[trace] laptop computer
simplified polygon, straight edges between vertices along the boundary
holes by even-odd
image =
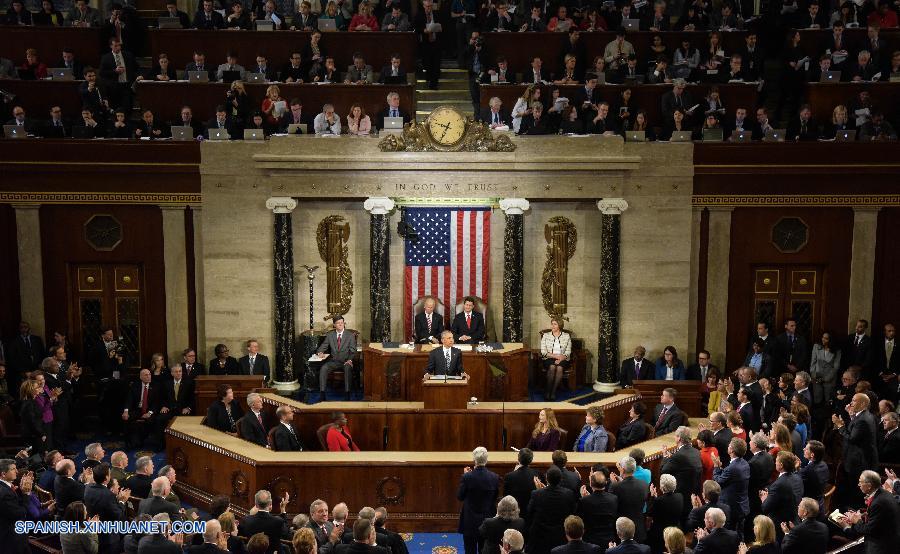
[[[723,141],[723,130],[721,129],[707,128],[702,130],[702,140],[705,142],[719,142]]]
[[[646,142],[646,131],[628,131],[626,134],[626,142]]]
[[[841,80],[841,71],[824,71],[821,73],[820,82],[823,83],[839,83]]]
[[[264,140],[265,138],[263,130],[259,129],[244,129],[244,140]]]
[[[50,68],[48,72],[52,80],[57,81],[70,81],[74,80],[73,72],[71,68]]]
[[[766,142],[785,142],[786,129],[772,129],[767,131],[763,140]]]
[[[192,127],[188,126],[171,126],[170,129],[172,140],[178,140],[182,141],[193,140],[193,131]]]
[[[187,71],[187,81],[194,83],[201,83],[209,82],[209,75],[207,71]],[[227,73],[223,71],[223,78],[225,73]]]
[[[856,130],[841,130],[836,132],[835,141],[840,142],[848,142],[855,141],[856,137]]]
[[[383,77],[384,84],[388,84],[403,85],[407,84],[407,77],[395,76],[388,75]]]
[[[336,23],[335,19],[318,19],[317,23],[319,31],[324,32],[329,32],[336,31]]]
[[[889,78],[889,82],[900,82],[900,72],[894,72],[890,74]]]
[[[245,79],[244,77],[245,82],[250,83],[265,83],[266,81],[265,75],[261,73],[245,73]]]
[[[674,131],[670,139],[671,142],[688,142],[692,140],[692,133],[689,131]]]
[[[640,26],[640,19],[623,19],[621,23],[621,27],[628,31],[638,31]]]
[[[731,136],[732,142],[737,142],[741,143],[746,142],[750,142],[752,139],[752,134],[750,131],[742,130],[734,130]]]
[[[85,125],[80,125],[78,126],[73,126],[71,130],[71,134],[73,138],[84,139],[90,139],[95,137],[94,129],[90,128]]]
[[[300,134],[308,134],[308,128],[307,124],[289,124],[286,132],[291,135]]]
[[[15,139],[26,138],[27,134],[25,128],[17,125],[3,125],[4,134],[5,138],[11,138]]]
[[[645,80],[645,75],[641,74],[636,74],[632,76],[626,76],[624,80],[626,84],[631,84],[629,85],[638,84],[643,84]]]
[[[237,80],[241,79],[241,71],[231,70],[233,71],[222,71],[222,81],[226,83],[230,83]]]
[[[403,117],[384,117],[383,120],[383,129],[387,130],[398,129],[403,129]]]
[[[230,140],[230,136],[225,129],[211,128],[209,131],[209,140],[218,141]]]
[[[179,17],[170,17],[167,16],[163,17],[158,17],[158,29],[181,29],[182,25]]]
[[[275,26],[273,21],[263,20],[258,20],[254,22],[255,26],[255,30],[260,31],[274,31]]]
[[[606,79],[605,72],[601,73],[596,73],[597,79],[597,85],[605,85],[606,83]]]

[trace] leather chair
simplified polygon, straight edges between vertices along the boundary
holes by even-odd
[[[575,357],[576,347],[576,341],[574,333],[569,329],[564,329],[565,332],[569,333],[571,339],[572,349],[569,361],[570,361],[569,365],[564,374],[564,379],[569,390],[572,391],[576,389],[578,385],[576,381],[576,361]],[[538,346],[539,348],[544,335],[552,330],[548,328],[539,331],[539,337]],[[544,377],[543,366],[538,364],[538,370],[542,377]],[[543,360],[538,351],[538,356],[539,364],[543,364]]]
[[[608,440],[606,452],[616,452],[616,444],[617,440],[615,434],[608,430],[607,429]]]
[[[484,300],[475,296],[471,296],[475,301],[474,310],[482,314],[485,321],[485,342],[493,342],[494,338],[492,331],[493,327],[492,323],[490,319],[492,313],[488,310],[488,306]],[[460,298],[455,307],[454,312],[454,316],[459,313],[463,312],[464,302],[464,298]]]
[[[321,447],[323,451],[328,451],[327,442],[327,434],[329,430],[335,424],[331,423],[322,425],[318,428],[316,434],[319,441]]]
[[[418,298],[413,305],[413,316],[416,316],[424,311],[424,302],[427,297],[423,296]],[[446,312],[444,304],[437,297],[431,297],[435,302],[435,312],[441,316],[446,322]]]
[[[334,385],[342,384],[345,378],[344,369],[338,369],[330,372],[328,379],[328,383]],[[360,339],[360,331],[353,329],[345,328],[345,332],[348,332],[352,334],[358,347],[362,346]],[[361,362],[362,358],[358,353],[353,356],[354,369],[359,370],[361,376]],[[319,347],[323,343],[327,334],[334,330],[333,325],[330,325],[320,337],[319,340]],[[316,382],[318,387],[318,365],[315,372],[316,374]]]
[[[644,425],[646,432],[646,436],[644,440],[650,440],[654,438],[655,438],[655,427],[652,425],[648,423],[644,423]]]

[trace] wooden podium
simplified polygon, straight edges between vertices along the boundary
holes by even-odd
[[[219,384],[229,384],[232,388],[235,400],[239,403],[242,409],[246,411],[246,399],[249,393],[256,391],[260,392],[270,390],[264,388],[264,375],[201,375],[196,378],[196,390],[195,388],[197,414],[204,415],[212,403],[217,400],[217,389]]]
[[[423,381],[423,397],[425,409],[465,409],[470,398],[469,393],[469,378],[467,374],[461,379],[450,379],[446,380],[438,378],[430,378]]]
[[[701,387],[703,382],[695,380],[678,380],[674,381],[658,380],[635,380],[632,389],[623,389],[619,388],[615,389],[616,394],[628,394],[636,390],[640,392],[648,409],[652,410],[659,401],[663,389],[672,388],[676,390],[676,405],[690,417],[703,417],[703,410],[701,404],[702,394]]]

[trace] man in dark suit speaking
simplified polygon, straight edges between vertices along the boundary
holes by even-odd
[[[437,344],[440,336],[444,329],[443,317],[435,312],[436,301],[431,297],[427,297],[424,301],[424,308],[423,312],[416,315],[414,327],[415,331],[415,341],[418,343],[430,343]]]
[[[441,348],[435,348],[430,352],[424,378],[427,379],[433,375],[438,375],[459,376],[464,375],[464,371],[462,363],[462,354],[459,349],[453,347],[454,341],[453,332],[446,330],[441,333]]]
[[[269,361],[268,357],[259,353],[259,345],[258,341],[254,339],[249,339],[246,344],[248,354],[239,359],[239,363],[242,375],[264,375],[266,383],[271,381],[271,377]]]
[[[485,339],[485,324],[483,314],[479,313],[474,310],[475,302],[472,297],[465,297],[463,305],[463,311],[455,316],[451,327],[455,340],[463,344],[477,344]]]

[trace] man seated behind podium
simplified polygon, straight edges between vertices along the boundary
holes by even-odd
[[[326,335],[325,339],[317,350],[317,354],[320,359],[326,359],[325,353],[330,354],[330,358],[322,364],[319,375],[320,379],[320,389],[322,400],[324,401],[328,376],[331,371],[343,368],[346,398],[349,399],[352,381],[353,358],[357,350],[354,334],[345,331],[345,322],[343,316],[338,316],[333,319],[334,329]]]
[[[485,336],[485,324],[483,315],[481,313],[474,311],[475,301],[472,297],[465,297],[463,305],[463,311],[456,315],[451,326],[451,330],[456,340],[462,344],[476,344],[484,340]]]
[[[294,416],[293,408],[289,406],[283,405],[276,409],[276,414],[279,419],[279,423],[272,431],[272,443],[273,450],[277,452],[292,451],[303,451],[303,446],[293,427],[292,423]]]
[[[424,379],[428,379],[431,375],[464,375],[464,371],[462,363],[462,351],[453,347],[454,341],[453,331],[445,330],[440,335],[442,347],[433,349],[429,355],[428,363],[426,367]]]
[[[435,312],[436,303],[434,298],[430,297],[426,297],[424,301],[424,308],[423,312],[416,315],[414,324],[415,334],[415,339],[417,343],[428,343],[437,344],[443,331],[443,317]]]

